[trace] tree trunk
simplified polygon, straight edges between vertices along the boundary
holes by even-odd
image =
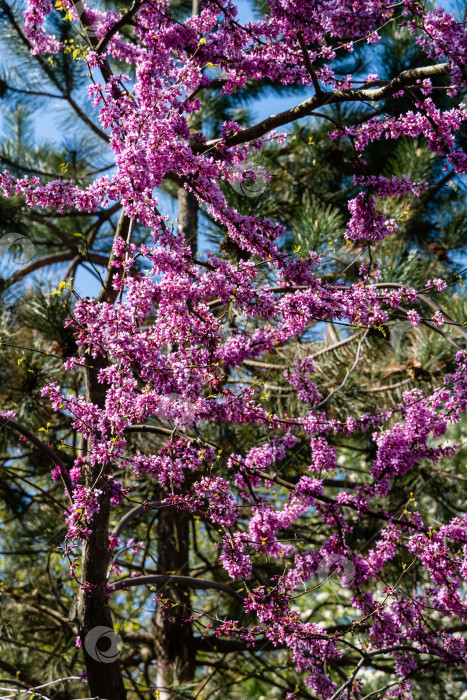
[[[162,615],[159,602],[155,619],[155,643],[157,654],[157,685],[160,695],[160,700],[175,700],[177,685],[193,680],[195,668],[195,653],[193,643],[191,623],[184,623],[185,618],[191,614],[190,605],[190,592],[187,587],[171,586],[157,591],[164,598],[177,604]],[[189,555],[189,515],[174,508],[163,508],[159,510],[158,529],[158,569],[163,572],[172,572],[183,575],[189,575],[188,563]]]
[[[190,245],[192,256],[195,257],[197,253],[197,240],[198,218],[198,204],[194,195],[182,186],[178,190],[178,231],[184,234],[186,244]]]
[[[88,594],[80,590],[77,602],[77,619],[82,648],[84,653],[89,688],[92,696],[105,700],[125,700],[126,696],[116,644],[117,639],[113,630],[113,624],[107,601],[108,595],[107,585],[108,568],[110,559],[109,532],[110,491],[105,489],[105,475],[110,473],[110,465],[105,467],[99,481],[96,468],[86,465],[85,470],[85,487],[102,489],[103,493],[99,500],[99,511],[94,515],[91,525],[92,533],[83,545],[80,575],[81,581],[92,584],[93,588]],[[105,401],[105,385],[97,383],[97,371],[106,365],[106,358],[100,357],[93,361],[94,370],[86,370],[86,400],[102,407]]]
[[[178,231],[183,233],[186,243],[190,246],[193,258],[197,253],[198,217],[198,203],[195,196],[182,186],[178,186]],[[201,11],[201,0],[192,0],[192,16],[199,16]]]
[[[76,606],[76,616],[86,667],[88,684],[92,696],[101,700],[126,700],[126,694],[120,665],[117,641],[107,600],[108,567],[110,560],[109,536],[110,491],[106,486],[106,476],[111,473],[111,464],[106,465],[100,474],[96,468],[86,464],[84,471],[85,486],[89,488],[102,489],[102,494],[99,500],[99,510],[94,516],[90,526],[92,531],[87,541],[83,543],[80,577],[81,581],[91,584],[92,588],[89,592],[79,590]],[[103,409],[106,399],[106,385],[98,382],[98,372],[107,365],[107,358],[100,355],[92,361],[93,369],[86,368],[84,373],[86,401]],[[111,253],[105,282],[97,300],[115,303],[117,295],[111,284],[113,276],[119,273],[119,268],[112,267],[113,255]],[[129,242],[132,230],[132,221],[122,213],[117,228],[116,235],[123,237]]]
[[[171,586],[159,591],[163,597],[172,601],[176,604],[168,613],[162,614],[159,602],[155,618],[155,641],[157,653],[157,688],[160,694],[160,700],[176,700],[176,685],[193,680],[195,670],[196,658],[193,642],[192,625],[183,621],[191,614],[191,597],[189,588]],[[189,576],[189,533],[190,517],[188,513],[172,508],[161,508],[158,514],[158,568],[161,573],[170,572]],[[191,249],[194,258],[197,251],[198,205],[196,198],[182,186],[178,188],[178,225]],[[193,0],[193,14],[199,14],[199,6],[197,0]]]

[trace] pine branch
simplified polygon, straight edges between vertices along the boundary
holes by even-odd
[[[91,121],[75,101],[68,91],[64,88],[56,78],[53,72],[49,67],[44,59],[41,55],[33,55],[33,57],[38,63],[48,78],[60,92],[65,100],[66,100],[77,115],[95,134],[108,143],[110,139],[102,130]],[[5,13],[19,38],[30,52],[32,47],[28,39],[26,38],[11,9],[5,0],[0,0],[0,7]]]
[[[4,427],[8,426],[20,433],[48,457],[54,464],[60,467],[60,474],[71,501],[73,494],[73,489],[66,465],[56,453],[47,445],[40,440],[29,430],[13,419],[0,417],[0,426]]]

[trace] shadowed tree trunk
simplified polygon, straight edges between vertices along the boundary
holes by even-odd
[[[110,466],[106,467],[100,477],[96,473],[96,468],[86,464],[85,471],[85,483],[87,488],[102,489],[99,512],[95,514],[91,524],[92,532],[89,538],[83,545],[80,575],[82,582],[90,583],[94,588],[88,593],[80,591],[77,603],[77,619],[81,642],[84,652],[88,681],[91,695],[102,700],[126,700],[126,694],[121,671],[118,652],[115,648],[116,639],[113,632],[113,624],[107,601],[108,594],[107,585],[108,567],[110,559],[109,536],[110,491],[105,489],[105,476],[110,473]],[[105,402],[105,385],[97,383],[97,371],[106,365],[106,358],[99,357],[92,361],[96,370],[87,370],[86,383],[86,400],[102,407]],[[93,631],[86,641],[86,636],[93,630]],[[97,630],[98,626],[104,629]]]
[[[174,585],[160,592],[162,596],[176,604],[166,615],[162,614],[160,603],[155,617],[155,628],[157,656],[157,678],[160,700],[175,700],[175,695],[171,692],[180,683],[185,683],[194,679],[196,655],[193,644],[192,627],[190,623],[185,623],[184,618],[190,615],[190,592],[188,588]],[[158,568],[161,573],[170,572],[189,576],[189,531],[190,515],[171,507],[160,509],[158,517]],[[196,256],[197,242],[198,205],[194,196],[181,187],[178,192],[179,214],[179,229],[184,233],[186,241],[190,243],[192,254]]]
[[[185,240],[190,246],[193,257],[195,257],[197,253],[198,217],[198,203],[194,195],[182,186],[179,186],[177,194],[178,200],[178,230],[184,234]],[[192,16],[198,16],[201,11],[201,0],[192,0]]]
[[[192,681],[194,676],[196,656],[193,643],[192,627],[190,623],[185,623],[184,618],[190,615],[190,589],[182,587],[172,586],[162,592],[163,597],[173,601],[175,605],[168,614],[162,615],[159,604],[155,620],[158,689],[160,693],[160,700],[175,700],[174,690],[177,684]],[[170,572],[189,576],[189,533],[190,515],[173,508],[161,508],[158,517],[158,568],[163,573]],[[193,258],[197,253],[198,217],[198,202],[192,193],[182,186],[178,187],[178,230],[183,233],[186,243],[190,245]],[[199,0],[193,0],[192,15],[198,15],[200,11]]]
[[[176,696],[171,690],[175,691],[178,684],[193,681],[196,657],[193,642],[191,623],[184,623],[184,618],[190,614],[190,592],[188,588],[172,585],[157,592],[176,605],[163,615],[158,604],[155,623],[158,689],[160,693],[160,700],[174,700]],[[189,515],[174,508],[163,508],[159,510],[158,529],[158,565],[161,572],[172,572],[183,575],[189,575],[188,561],[189,555]]]
[[[81,581],[91,584],[92,589],[88,592],[81,590],[78,595],[76,607],[76,618],[85,659],[88,683],[92,696],[104,700],[126,700],[126,696],[111,615],[108,607],[107,596],[108,568],[110,559],[109,538],[109,518],[111,493],[106,484],[106,476],[111,473],[111,465],[106,465],[100,474],[96,468],[86,464],[84,471],[86,487],[103,491],[99,501],[99,511],[94,515],[91,525],[92,532],[88,540],[83,543],[80,577]],[[103,408],[106,400],[106,385],[98,382],[98,371],[107,365],[107,358],[100,355],[92,361],[93,369],[85,368],[86,401]],[[112,253],[109,261],[106,278],[98,298],[100,302],[114,303],[118,294],[112,287],[112,277],[120,272],[111,265],[114,258]],[[116,236],[120,236],[129,242],[132,230],[132,221],[122,213],[117,227]],[[86,447],[89,453],[90,444]]]

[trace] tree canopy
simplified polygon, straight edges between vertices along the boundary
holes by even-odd
[[[29,0],[22,6],[0,0],[3,64],[0,77],[4,137],[0,145],[1,347],[2,407],[0,432],[1,556],[4,561],[0,670],[5,697],[124,698],[321,698],[328,700],[459,698],[466,692],[467,546],[464,431],[467,406],[466,301],[463,281],[467,236],[465,203],[466,17],[421,2],[281,0],[240,5],[225,0],[137,0],[126,6],[80,0]],[[36,144],[34,122],[45,109],[58,130],[53,139]],[[77,282],[85,269],[97,293],[86,296]],[[286,105],[282,111],[264,112],[270,96]]]

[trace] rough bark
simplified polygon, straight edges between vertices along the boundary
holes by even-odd
[[[92,532],[88,540],[83,544],[80,577],[83,582],[88,582],[95,587],[90,594],[80,591],[77,602],[76,615],[86,665],[87,677],[91,695],[102,700],[126,700],[126,694],[118,654],[114,660],[105,658],[102,662],[90,655],[96,650],[105,653],[112,639],[104,635],[99,641],[92,639],[86,643],[86,637],[91,630],[98,627],[103,627],[113,631],[113,624],[107,601],[108,593],[107,587],[108,567],[110,559],[109,536],[110,491],[105,489],[105,476],[110,473],[110,465],[105,467],[101,475],[96,473],[96,468],[86,465],[85,470],[85,482],[87,487],[102,489],[99,512],[95,514],[91,526]],[[105,365],[107,359],[100,357],[92,362],[96,369],[86,371],[86,399],[102,407],[105,400],[105,385],[97,383],[97,371]]]
[[[176,691],[178,685],[193,680],[195,668],[195,654],[191,624],[184,622],[184,618],[190,614],[190,592],[188,587],[170,584],[157,589],[159,594],[177,605],[170,609],[167,615],[162,614],[159,603],[155,618],[155,644],[157,656],[157,683],[160,694],[160,700],[174,700],[178,695]],[[159,511],[158,528],[158,559],[159,571],[175,573],[189,576],[189,514],[182,512],[177,512],[175,508],[164,508]]]
[[[102,490],[98,512],[94,515],[91,525],[92,533],[89,538],[83,545],[80,574],[81,581],[92,584],[93,590],[89,593],[79,590],[76,606],[76,618],[85,659],[88,683],[92,696],[101,700],[127,700],[118,653],[114,659],[97,654],[96,660],[96,650],[104,654],[109,648],[111,641],[116,639],[113,632],[113,624],[107,600],[108,594],[107,585],[110,556],[109,535],[110,489],[106,488],[106,476],[111,473],[111,465],[105,465],[101,472],[87,463],[84,474],[86,487]],[[106,385],[98,382],[98,371],[107,365],[107,357],[99,356],[92,361],[93,369],[87,368],[85,372],[85,386],[86,400],[101,408],[105,406],[106,394]],[[112,287],[112,277],[120,271],[112,266],[113,256],[111,254],[104,284],[98,299],[111,303],[115,302],[117,294]],[[118,225],[116,234],[129,240],[132,228],[132,221],[122,213]],[[110,636],[103,634],[99,642],[97,635],[86,643],[86,637],[90,631],[98,627],[108,628]]]
[[[226,148],[250,142],[263,136],[273,130],[302,118],[314,114],[315,110],[326,105],[350,102],[376,102],[390,97],[408,85],[416,84],[417,80],[450,74],[448,62],[434,65],[405,70],[396,77],[376,89],[369,88],[339,89],[331,91],[321,91],[288,110],[269,116],[265,119],[239,132],[227,137],[211,139],[205,142],[194,145],[193,150],[198,153],[213,152],[216,146],[220,143]]]

